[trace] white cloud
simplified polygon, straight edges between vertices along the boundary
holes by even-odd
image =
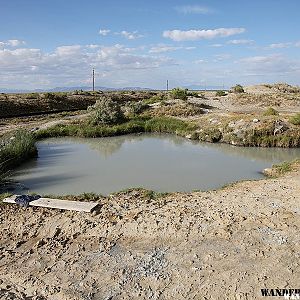
[[[98,33],[103,36],[107,36],[111,31],[112,30],[106,29],[100,29]]]
[[[254,74],[268,75],[277,74],[281,75],[285,73],[294,73],[300,71],[300,66],[299,61],[294,61],[280,54],[275,54],[271,55],[261,56],[256,56],[244,58],[235,63],[242,64],[243,70],[250,72],[254,72]]]
[[[300,47],[300,41],[298,42],[296,42],[295,45],[296,47]]]
[[[115,34],[120,35],[124,37],[129,40],[134,40],[140,38],[141,38],[144,36],[140,34],[139,35],[138,31],[129,32],[124,30],[120,32],[115,32]]]
[[[149,53],[161,53],[174,51],[181,50],[192,50],[197,48],[195,47],[189,47],[175,46],[165,45],[161,44],[151,48],[149,51]]]
[[[214,12],[213,10],[209,8],[204,6],[194,5],[186,5],[182,6],[179,6],[174,8],[180,13],[185,14],[209,14]]]
[[[105,79],[112,83],[117,76],[120,80],[122,76],[128,80],[131,78],[128,74],[134,75],[145,70],[152,70],[163,67],[175,65],[175,61],[167,57],[161,56],[136,54],[137,48],[128,48],[122,45],[116,44],[117,45],[106,47],[99,45],[90,46],[74,45],[63,46],[57,47],[52,53],[46,53],[39,49],[20,48],[18,49],[0,49],[0,87],[10,87],[21,86],[39,88],[44,88],[45,86],[78,85],[82,84],[90,75],[91,68],[94,67],[99,74],[106,74]]]
[[[274,49],[278,49],[287,48],[293,45],[291,44],[293,43],[272,43],[274,44],[270,44],[269,47],[269,48]]]
[[[194,41],[204,39],[211,39],[221,37],[226,37],[238,34],[245,32],[245,28],[217,28],[219,29],[201,30],[190,30],[186,31],[178,30],[172,30],[164,31],[163,33],[163,37],[173,39],[171,40],[178,41]]]
[[[0,46],[1,48],[8,47],[15,47],[13,48],[25,45],[25,41],[15,39],[11,39],[11,40],[4,41],[0,41]]]
[[[202,59],[197,59],[199,60],[195,60],[194,63],[197,64],[202,64],[206,61]]]
[[[209,46],[213,47],[218,48],[219,48],[223,46],[223,44],[213,44]]]
[[[238,45],[253,44],[254,42],[253,40],[245,39],[235,39],[237,40],[232,40],[228,41],[228,44]]]
[[[231,58],[231,55],[226,53],[222,54],[220,54],[214,55],[215,59],[214,62],[217,62],[227,60]]]
[[[61,46],[56,48],[55,53],[59,56],[71,56],[77,53],[80,53],[81,47],[80,45],[73,45],[69,46]]]

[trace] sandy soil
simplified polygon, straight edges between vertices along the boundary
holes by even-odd
[[[297,171],[276,179],[242,182],[218,191],[202,192],[187,194],[175,194],[151,200],[137,191],[102,199],[99,211],[93,214],[62,211],[37,208],[20,208],[15,205],[0,205],[1,230],[0,253],[0,299],[150,299],[269,299],[260,295],[260,288],[299,288],[300,276],[300,167]]]

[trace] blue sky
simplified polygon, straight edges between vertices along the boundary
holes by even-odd
[[[91,68],[96,68],[96,85],[113,87],[134,86],[164,88],[166,79],[169,79],[171,87],[193,85],[221,85],[229,86],[239,83],[246,85],[261,83],[286,82],[300,85],[300,23],[299,18],[300,0],[256,0],[250,1],[240,0],[178,1],[119,1],[23,0],[0,0],[1,7],[0,30],[0,88],[47,88],[59,86],[82,86],[91,84]]]

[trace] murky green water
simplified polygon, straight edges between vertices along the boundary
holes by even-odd
[[[248,148],[237,147],[221,144],[210,144],[190,141],[186,139],[172,135],[165,135],[144,134],[92,139],[86,138],[62,138],[48,139],[38,143],[39,157],[22,165],[16,172],[14,177],[20,184],[16,192],[35,192],[41,194],[77,194],[85,192],[91,192],[100,193],[104,195],[130,187],[141,187],[161,192],[203,190],[214,189],[235,181],[246,179],[258,179],[264,176],[259,172],[273,164],[300,157],[300,149]]]

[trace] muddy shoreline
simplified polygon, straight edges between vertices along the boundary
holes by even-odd
[[[23,209],[12,205],[0,205],[1,230],[0,291],[1,299],[77,299],[261,299],[260,288],[297,288],[300,277],[299,265],[300,221],[300,169],[298,165],[294,171],[279,178],[256,181],[241,182],[217,191],[191,193],[187,194],[176,193],[161,197],[149,197],[140,191],[133,191],[100,199],[101,208],[97,213],[91,214],[70,212],[36,208]]]

